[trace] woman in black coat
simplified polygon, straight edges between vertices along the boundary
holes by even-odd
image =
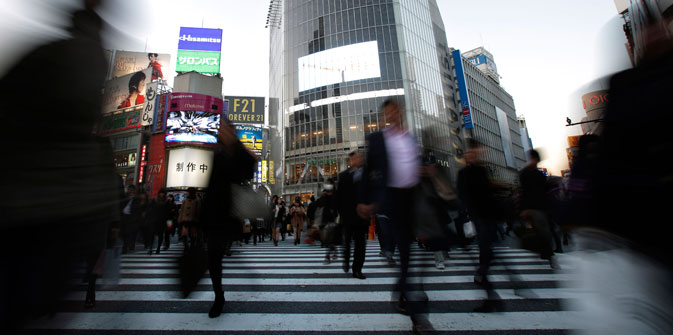
[[[243,182],[252,179],[256,163],[256,157],[245,148],[236,136],[234,127],[227,122],[222,122],[218,133],[218,147],[214,155],[212,172],[203,205],[202,217],[200,221],[207,234],[207,245],[209,270],[215,297],[214,303],[209,313],[211,319],[221,314],[225,300],[222,285],[222,259],[226,251],[227,244],[239,237],[242,232],[242,222],[231,215],[231,184]]]

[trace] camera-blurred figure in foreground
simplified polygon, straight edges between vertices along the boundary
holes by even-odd
[[[670,256],[670,235],[668,231],[670,219],[670,207],[673,202],[673,166],[662,161],[673,155],[673,137],[670,132],[670,126],[673,122],[673,101],[670,97],[673,90],[673,40],[662,33],[664,25],[670,22],[652,24],[647,31],[649,42],[645,56],[637,67],[614,75],[610,83],[610,97],[591,181],[594,202],[593,211],[581,214],[590,215],[594,228],[576,230],[577,241],[583,252],[578,261],[584,291],[589,292],[579,302],[590,328],[587,334],[673,334],[673,260]]]
[[[12,164],[5,162],[0,169],[4,177],[0,189],[7,196],[0,204],[0,226],[6,239],[0,245],[0,327],[11,331],[21,328],[26,317],[32,317],[55,312],[55,306],[73,274],[74,264],[96,256],[105,248],[106,234],[109,225],[119,220],[118,185],[113,163],[112,149],[108,140],[93,135],[92,131],[101,111],[101,88],[105,78],[107,66],[101,45],[100,31],[104,21],[94,11],[101,1],[85,1],[85,8],[72,13],[71,38],[54,42],[38,47],[23,57],[0,81],[0,123],[4,126],[0,136],[3,157],[11,158]]]

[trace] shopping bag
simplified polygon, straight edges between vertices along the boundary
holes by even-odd
[[[463,229],[465,237],[466,238],[472,238],[476,236],[477,234],[475,226],[473,222],[472,221],[468,221],[463,224]]]

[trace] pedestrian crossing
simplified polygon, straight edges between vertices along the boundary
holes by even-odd
[[[408,334],[413,326],[409,317],[397,313],[391,302],[391,290],[398,277],[399,267],[388,265],[387,260],[380,256],[378,242],[368,241],[364,270],[367,280],[359,280],[343,272],[341,259],[323,265],[326,249],[304,244],[293,246],[291,238],[275,247],[270,242],[232,247],[232,255],[223,259],[223,284],[226,300],[224,312],[219,318],[210,319],[207,314],[214,297],[207,272],[190,296],[184,300],[180,291],[177,261],[183,247],[178,244],[156,256],[140,251],[122,256],[120,279],[115,285],[105,285],[97,290],[95,308],[85,309],[83,305],[86,287],[83,283],[67,296],[58,313],[51,317],[34,321],[29,326],[31,332],[39,334],[258,334],[293,334],[297,333],[356,334],[372,333],[389,334]],[[493,334],[563,334],[578,327],[579,312],[568,307],[578,295],[572,288],[574,275],[568,271],[552,270],[546,261],[527,251],[504,247],[495,248],[496,260],[488,277],[503,300],[504,312],[487,314],[472,312],[487,295],[472,279],[478,263],[478,249],[451,251],[444,270],[435,269],[433,254],[414,246],[411,253],[410,282],[422,285],[429,298],[429,319],[435,328],[443,333]]]

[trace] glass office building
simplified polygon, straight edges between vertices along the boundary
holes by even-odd
[[[442,70],[442,62],[446,62],[446,40],[435,0],[272,0],[269,7],[270,51],[270,86],[269,115],[271,143],[271,160],[278,162],[274,171],[276,182],[272,187],[273,192],[287,197],[317,195],[328,178],[336,178],[339,172],[347,169],[347,156],[352,151],[365,149],[367,135],[385,127],[386,123],[379,111],[382,102],[389,98],[395,98],[403,103],[407,125],[423,146],[433,149],[441,164],[449,169],[457,149],[452,143],[450,114],[455,112],[455,98],[452,92],[445,93],[452,71]],[[444,36],[442,41],[438,41],[436,36]]]

